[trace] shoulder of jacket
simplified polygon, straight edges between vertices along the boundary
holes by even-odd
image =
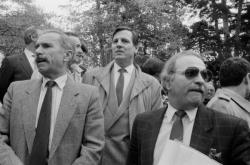
[[[223,93],[219,93],[217,97],[218,97],[218,100],[222,100],[228,102],[230,102],[231,98]]]

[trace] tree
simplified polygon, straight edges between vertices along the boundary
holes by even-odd
[[[22,1],[17,0],[12,2],[19,6],[20,7],[16,10],[11,10],[11,6],[6,5],[2,3],[1,7],[4,11],[0,13],[0,49],[3,50],[6,56],[15,54],[19,54],[22,52],[25,45],[23,39],[23,31],[28,27],[32,25],[37,26],[45,26],[49,27],[53,26],[47,22],[46,18],[48,18],[48,15],[44,14],[42,11],[31,4],[31,0],[26,0]]]

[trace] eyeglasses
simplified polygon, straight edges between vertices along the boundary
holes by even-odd
[[[189,67],[183,72],[180,73],[184,73],[184,74],[187,79],[191,79],[196,77],[200,73],[202,77],[204,80],[204,81],[209,82],[212,78],[212,73],[211,71],[207,69],[201,70],[199,68],[195,67]]]

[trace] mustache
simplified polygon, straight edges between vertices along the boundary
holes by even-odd
[[[204,92],[204,90],[200,89],[190,89],[189,91],[199,92],[199,93],[203,94]]]
[[[47,60],[47,59],[39,57],[38,56],[35,60],[36,63],[42,62],[46,62]]]

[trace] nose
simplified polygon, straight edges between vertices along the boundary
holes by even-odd
[[[122,44],[121,40],[118,40],[116,44],[117,47],[121,47],[122,45]]]
[[[200,71],[197,76],[195,78],[195,83],[201,85],[205,84],[205,81],[201,75]]]
[[[35,51],[36,57],[40,55],[41,55],[42,52],[41,47],[42,46],[38,46],[38,48],[37,46]]]

